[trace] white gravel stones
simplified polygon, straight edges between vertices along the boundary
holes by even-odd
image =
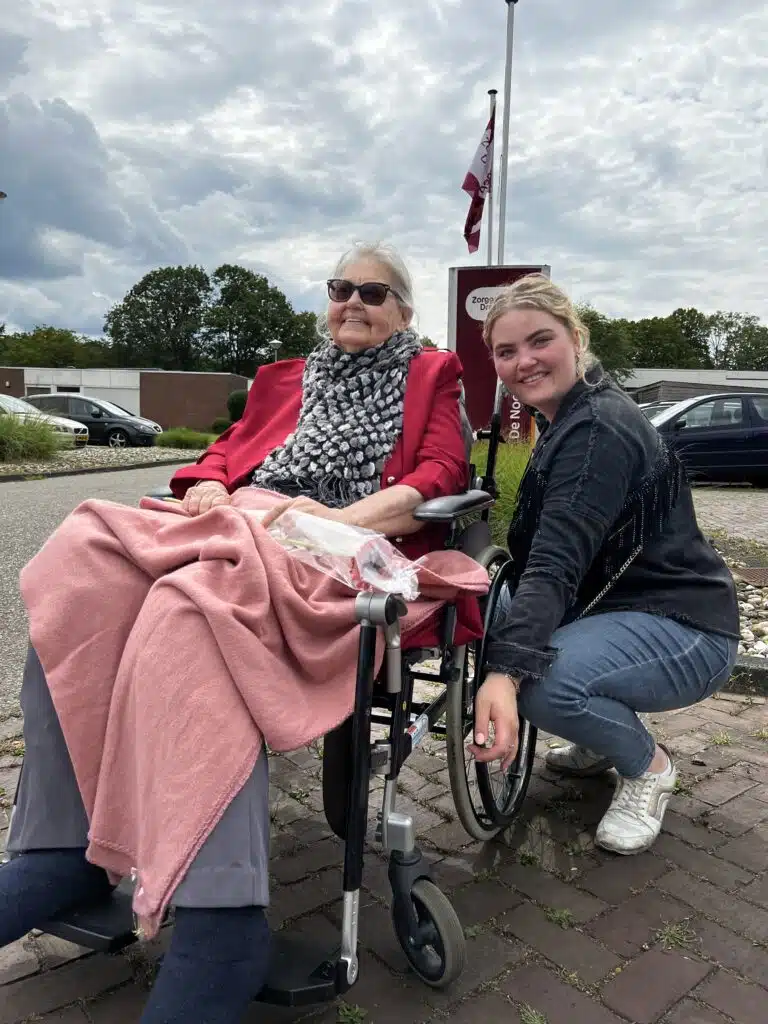
[[[119,468],[129,468],[136,465],[188,462],[194,462],[202,452],[196,450],[178,449],[152,446],[115,449],[105,446],[89,446],[84,448],[59,452],[54,455],[52,459],[43,463],[0,463],[0,479],[4,476],[45,476],[53,472]]]

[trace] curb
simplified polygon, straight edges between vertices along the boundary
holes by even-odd
[[[185,458],[175,458],[166,460],[158,460],[122,465],[116,465],[47,471],[43,472],[0,475],[0,484],[5,483],[26,481],[45,480],[57,477],[72,476],[111,472],[123,472],[138,469],[142,469],[168,465],[186,465],[192,463],[195,459]]]
[[[744,655],[740,655],[737,659],[734,669],[730,678],[723,688],[724,691],[753,696],[763,696],[768,697],[768,659],[758,658]]]

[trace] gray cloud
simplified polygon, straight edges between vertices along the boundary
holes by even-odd
[[[387,238],[400,247],[414,270],[422,328],[434,338],[444,338],[448,266],[482,261],[467,256],[461,233],[468,202],[459,187],[485,123],[488,87],[502,88],[505,8],[501,0],[393,0],[383,9],[358,0],[309,0],[299,5],[170,0],[166,5],[95,0],[84,14],[59,14],[22,0],[13,25],[19,36],[0,36],[0,185],[10,196],[0,208],[0,319],[25,326],[42,319],[96,332],[106,311],[143,273],[162,263],[238,261],[267,274],[302,309],[323,306],[323,281],[339,252],[360,238]],[[729,0],[727,19],[718,0],[648,0],[644,4],[537,2],[517,5],[507,225],[507,262],[545,261],[575,295],[610,313],[635,316],[667,312],[678,304],[766,313],[760,270],[768,221],[765,203],[768,15],[761,0]]]
[[[27,39],[20,35],[0,30],[0,88],[5,88],[15,76],[27,70],[27,65],[24,60],[24,56],[27,46]]]

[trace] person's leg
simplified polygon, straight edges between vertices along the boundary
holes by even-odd
[[[636,712],[658,712],[690,706],[714,692],[727,678],[735,658],[736,642],[692,629],[669,619],[636,612],[615,612],[590,617],[561,628],[553,636],[552,644],[560,653],[544,679],[522,684],[520,695],[520,711],[532,724],[571,741],[586,755],[591,751],[594,760],[615,765],[620,777],[614,804],[598,830],[598,840],[618,852],[635,852],[648,846],[656,838],[676,776],[666,752],[657,745]]]
[[[57,850],[30,851],[18,854],[0,867],[0,948],[15,941],[59,913],[79,905],[97,901],[108,896],[112,888],[104,871],[86,861],[84,849],[61,849]]]
[[[233,908],[177,908],[171,943],[147,1002],[140,1024],[237,1024],[264,984],[268,967],[270,944],[269,930],[262,906]]]
[[[237,1024],[247,1005],[263,986],[269,957],[269,933],[263,909],[269,901],[269,776],[267,755],[263,750],[248,781],[231,802],[174,893],[175,922],[170,951],[165,957],[141,1024]]]
[[[25,754],[21,776],[14,801],[7,847],[10,860],[0,866],[0,947],[16,940],[57,914],[81,904],[97,901],[108,896],[112,888],[104,871],[86,861],[88,821],[42,667],[34,650],[30,645],[24,669],[20,698],[24,719]]]
[[[637,612],[611,612],[586,618],[556,630],[551,642],[559,654],[546,676],[540,681],[523,683],[520,695],[520,712],[533,724],[607,758],[625,778],[639,776],[649,768],[656,750],[654,740],[636,713],[653,713],[688,707],[711,695],[728,677],[736,650],[736,641],[694,630],[668,618]]]

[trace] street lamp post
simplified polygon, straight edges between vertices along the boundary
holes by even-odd
[[[268,344],[273,350],[274,355],[273,357],[273,361],[277,362],[278,351],[283,343],[278,339],[272,339]]]

